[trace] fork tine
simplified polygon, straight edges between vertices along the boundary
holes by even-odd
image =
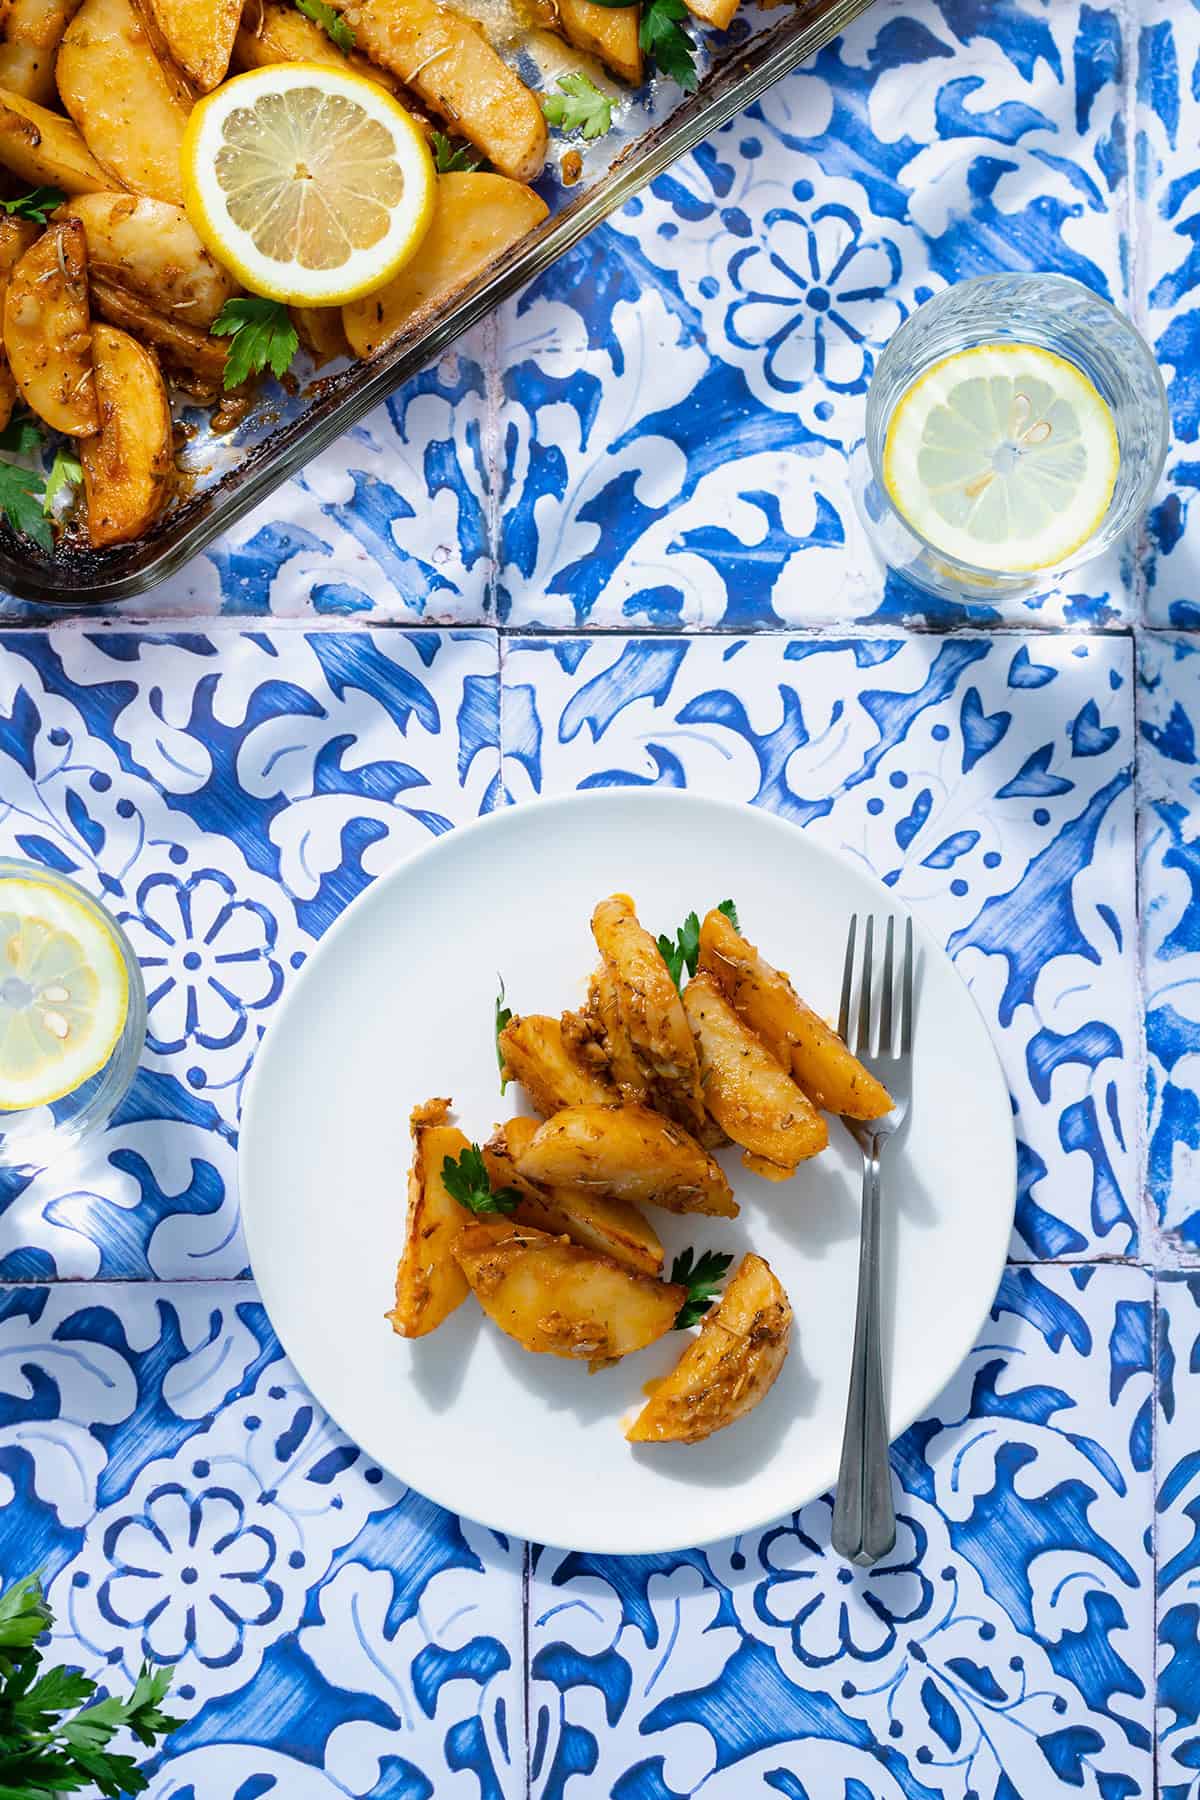
[[[901,1054],[907,1056],[912,1052],[913,1004],[913,930],[911,916],[906,922],[904,957],[902,977]]]
[[[879,1056],[890,1057],[892,1053],[895,917],[889,914],[886,926],[884,961],[881,985],[881,1006]]]
[[[848,1042],[851,998],[853,985],[854,963],[858,915],[853,913],[850,920],[846,943],[839,1016],[838,1033],[844,1042]]]
[[[873,962],[874,916],[868,914],[865,931],[858,1020],[858,1038],[855,1053],[859,1058],[870,1057],[871,1050],[872,966]]]

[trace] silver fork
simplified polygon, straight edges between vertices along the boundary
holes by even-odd
[[[883,1147],[902,1124],[910,1105],[913,1016],[913,939],[911,918],[906,921],[897,1006],[895,971],[895,918],[887,917],[880,995],[878,1053],[872,1052],[875,919],[867,916],[860,978],[856,1043],[850,1042],[850,1018],[859,917],[853,915],[848,929],[838,1032],[864,1066],[886,1086],[894,1101],[892,1112],[875,1120],[842,1119],[864,1153],[863,1190],[856,1319],[844,1434],[832,1525],[832,1544],[837,1551],[859,1565],[870,1565],[893,1549],[896,1531],[889,1457],[882,1357],[879,1282],[880,1260],[880,1161]]]

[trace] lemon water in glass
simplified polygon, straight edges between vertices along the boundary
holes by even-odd
[[[131,1085],[145,1041],[146,1003],[140,967],[120,926],[84,889],[64,875],[35,864],[0,857],[0,1166],[37,1166],[47,1162],[106,1122]]]
[[[1162,379],[1149,347],[1121,313],[1067,276],[1006,274],[964,281],[923,304],[893,335],[877,365],[867,396],[865,438],[852,457],[853,494],[873,548],[883,564],[943,598],[987,600],[1039,591],[1121,539],[1141,515],[1162,472],[1170,422]]]

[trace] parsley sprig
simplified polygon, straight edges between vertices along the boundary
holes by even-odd
[[[80,1673],[60,1666],[41,1671],[43,1654],[36,1643],[54,1624],[40,1579],[34,1574],[8,1588],[0,1598],[0,1800],[51,1800],[64,1793],[92,1788],[108,1800],[144,1792],[149,1783],[133,1758],[108,1748],[118,1732],[126,1729],[145,1747],[151,1748],[181,1722],[161,1711],[174,1673],[170,1667],[153,1670],[145,1664],[128,1700],[112,1694],[96,1700],[97,1684]]]
[[[691,1247],[675,1256],[670,1277],[670,1283],[683,1285],[687,1290],[687,1296],[676,1317],[674,1329],[686,1329],[696,1324],[708,1312],[717,1296],[718,1287],[730,1268],[733,1258],[731,1254],[705,1251],[697,1259]]]
[[[299,340],[286,306],[280,302],[255,296],[228,299],[210,328],[212,335],[230,337],[222,385],[227,391],[236,387],[268,366],[278,378],[284,375],[297,351]]]
[[[55,453],[49,473],[46,478],[42,505],[45,516],[51,516],[56,498],[64,489],[77,487],[82,481],[83,474],[81,462],[68,451],[60,448]]]
[[[657,944],[677,989],[681,989],[684,970],[690,977],[696,973],[699,954],[700,922],[697,912],[690,912],[673,939],[665,934],[658,935]],[[719,903],[717,910],[729,917],[735,928],[740,930],[736,906],[731,898]]]
[[[41,225],[46,225],[49,215],[67,199],[65,192],[53,186],[39,186],[14,198],[0,201],[0,205],[5,213],[11,216],[26,219]]]
[[[499,989],[495,1003],[495,1036],[497,1061],[500,1073],[500,1082],[501,1094],[505,1091],[508,1079],[506,1072],[504,1055],[500,1042],[501,1034],[513,1018],[513,1012],[506,1004],[505,984],[502,978],[499,978]]]
[[[613,106],[612,98],[600,90],[584,71],[575,71],[559,78],[557,84],[563,93],[542,95],[541,105],[547,121],[565,132],[580,130],[584,139],[590,141],[603,136],[611,129]]]
[[[294,0],[296,7],[302,14],[321,27],[335,47],[347,54],[354,49],[356,43],[355,32],[326,0]]]
[[[445,133],[436,130],[430,135],[436,171],[440,174],[460,172],[474,172],[481,167],[481,159],[474,154],[470,146],[462,143],[455,145]]]
[[[660,70],[674,80],[686,92],[694,92],[698,81],[695,65],[695,45],[688,33],[681,29],[681,22],[689,16],[683,0],[649,0],[643,6],[639,35],[639,42],[643,52],[652,58]]]
[[[515,1189],[506,1187],[494,1190],[491,1185],[483,1155],[478,1145],[472,1144],[456,1159],[448,1156],[443,1159],[442,1178],[446,1189],[454,1200],[475,1214],[511,1213],[519,1203],[521,1196]]]

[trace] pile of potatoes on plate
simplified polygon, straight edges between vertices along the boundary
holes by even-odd
[[[630,897],[616,893],[598,904],[591,922],[601,959],[580,1012],[511,1017],[498,1037],[505,1075],[520,1084],[540,1117],[517,1116],[499,1125],[480,1153],[451,1121],[449,1100],[434,1099],[415,1109],[407,1225],[390,1322],[401,1336],[416,1338],[431,1332],[472,1292],[487,1315],[527,1350],[583,1361],[594,1371],[656,1341],[688,1315],[687,1265],[682,1258],[664,1281],[664,1247],[642,1207],[730,1219],[740,1210],[713,1151],[732,1141],[749,1170],[781,1182],[829,1141],[824,1113],[871,1119],[891,1110],[891,1096],[741,933],[730,906],[711,910],[700,925],[692,978],[678,987],[658,941],[641,925]],[[748,1253],[669,1375],[657,1385],[626,1434],[632,1442],[697,1442],[749,1412],[773,1384],[787,1353],[792,1313],[785,1290],[764,1259]],[[479,1157],[479,1192],[460,1203],[463,1157]]]

